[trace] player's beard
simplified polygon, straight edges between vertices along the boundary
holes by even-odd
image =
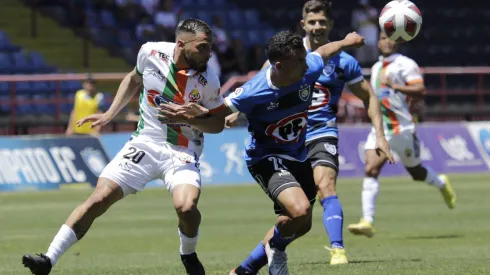
[[[192,59],[188,53],[184,52],[184,59],[189,66],[193,69],[199,72],[205,72],[207,69],[207,62],[201,64]]]

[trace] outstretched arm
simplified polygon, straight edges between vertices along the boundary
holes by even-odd
[[[383,125],[382,116],[380,108],[379,102],[374,92],[369,84],[365,79],[359,82],[348,86],[349,88],[358,98],[362,100],[370,118],[376,133],[377,149],[381,150],[388,158],[389,162],[394,164],[394,159],[391,152],[389,148],[388,142],[386,141],[385,136]]]
[[[332,56],[333,56],[344,50],[351,48],[358,48],[364,45],[364,38],[355,32],[351,32],[344,39],[339,41],[331,42],[320,47],[314,52],[318,53],[322,57],[325,62]]]
[[[137,92],[141,90],[143,83],[142,78],[136,71],[134,68],[130,73],[127,74],[121,82],[115,97],[110,107],[106,112],[102,113],[94,114],[86,117],[82,119],[77,122],[78,126],[82,125],[87,122],[92,122],[91,129],[98,126],[102,127],[108,123],[120,112],[122,108],[126,106]]]

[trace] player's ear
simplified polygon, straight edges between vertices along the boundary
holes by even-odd
[[[282,68],[282,64],[279,62],[274,62],[273,65],[277,70],[281,70]]]
[[[184,48],[185,44],[182,40],[178,39],[177,38],[177,43],[176,43],[179,48],[182,49]]]
[[[305,31],[306,31],[305,26],[305,22],[303,18],[301,21],[300,19],[300,24],[302,29]]]
[[[333,20],[329,20],[329,29],[332,29],[333,28],[335,24],[335,20],[331,19]]]

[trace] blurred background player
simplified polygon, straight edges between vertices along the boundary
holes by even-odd
[[[348,262],[343,243],[343,211],[336,192],[336,181],[339,168],[338,137],[338,131],[336,119],[337,105],[346,83],[352,92],[363,101],[366,108],[380,138],[380,142],[385,142],[381,114],[378,101],[368,82],[363,77],[362,70],[356,60],[346,52],[341,52],[326,61],[323,71],[314,86],[312,103],[309,108],[308,123],[306,142],[309,151],[308,157],[314,172],[314,180],[317,185],[321,204],[324,208],[323,221],[325,228],[329,236],[331,256],[330,265],[343,264]],[[307,52],[312,52],[329,42],[329,33],[334,24],[332,14],[330,1],[310,0],[303,7],[301,24],[306,33],[303,42]],[[265,261],[257,259],[264,258],[263,248],[257,246],[251,256],[235,269],[238,275],[244,271],[255,273],[261,268],[260,263]],[[258,262],[251,261],[254,257]],[[263,66],[269,66],[268,62]],[[236,119],[236,115],[230,119]]]
[[[100,132],[100,127],[91,127],[87,124],[81,126],[77,126],[76,123],[79,120],[85,117],[101,112],[101,106],[103,103],[104,95],[96,90],[96,83],[94,79],[89,78],[83,82],[83,88],[76,92],[74,102],[74,106],[69,118],[68,126],[65,133],[69,136],[72,135],[96,135]]]
[[[381,55],[378,62],[373,65],[371,83],[381,103],[386,138],[389,142],[392,149],[399,156],[407,171],[415,181],[424,181],[430,185],[436,187],[441,193],[449,209],[455,208],[456,197],[447,175],[439,175],[428,166],[421,164],[420,153],[420,145],[416,135],[415,125],[406,100],[411,97],[418,99],[423,98],[426,92],[423,77],[416,62],[398,52],[398,44],[388,39],[386,35],[381,32],[378,44]],[[349,225],[348,230],[354,234],[372,237],[375,231],[373,226],[376,200],[379,193],[379,184],[378,177],[387,159],[384,155],[377,154],[374,149],[377,138],[373,129],[368,136],[365,145],[365,177],[363,181],[362,198],[362,206],[363,216],[359,223]]]
[[[201,215],[197,207],[200,194],[201,182],[198,159],[203,149],[203,132],[220,132],[224,126],[224,117],[207,116],[201,119],[195,119],[191,117],[175,116],[165,122],[173,124],[162,124],[158,117],[160,112],[159,105],[164,102],[174,102],[181,105],[190,102],[202,105],[211,110],[223,108],[223,98],[219,93],[220,83],[218,78],[212,70],[208,70],[207,63],[211,56],[212,30],[203,20],[188,19],[180,22],[176,30],[176,43],[154,42],[145,43],[139,51],[136,66],[122,81],[112,104],[107,112],[84,117],[76,124],[81,125],[91,122],[93,127],[107,125],[136,94],[141,91],[140,104],[141,116],[136,130],[130,139],[101,173],[94,191],[85,201],[75,209],[62,226],[50,245],[46,254],[23,256],[22,263],[36,275],[47,275],[63,254],[85,236],[95,219],[104,214],[113,204],[129,195],[142,191],[148,182],[158,179],[162,179],[170,192],[178,218],[178,229],[181,260],[188,275],[204,275],[205,271],[195,252],[199,235]]]

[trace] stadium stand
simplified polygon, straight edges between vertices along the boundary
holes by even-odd
[[[123,58],[130,68],[134,63],[139,47],[148,40],[173,40],[172,24],[183,18],[195,17],[205,20],[215,28],[222,30],[215,49],[222,68],[222,83],[234,75],[244,74],[260,68],[265,41],[276,31],[287,28],[297,30],[301,15],[299,11],[303,1],[261,0],[183,0],[179,1],[163,0],[120,1],[102,0],[93,1],[79,0],[25,0],[25,5],[57,21],[60,25],[73,30],[76,35],[90,39],[95,45],[106,49],[113,55]],[[490,31],[488,8],[478,8],[462,2],[436,0],[417,3],[424,14],[424,23],[420,36],[403,49],[403,53],[415,59],[422,66],[486,66],[489,61],[481,57],[490,55],[490,47],[485,42]],[[426,99],[427,115],[437,120],[453,115],[467,117],[472,114],[472,119],[480,119],[489,115],[490,97],[490,77],[472,74],[444,75],[427,74],[426,83],[430,93]],[[62,118],[60,123],[65,123],[71,106],[70,99],[80,86],[79,81],[60,81],[59,88],[54,81],[23,81],[15,83],[17,100],[25,103],[16,106],[16,115],[23,117],[43,114],[47,122],[53,122],[53,103],[39,104],[53,97],[56,89],[60,88],[61,97],[67,100],[61,105]],[[46,63],[42,55],[35,51],[27,52],[18,45],[13,45],[5,32],[0,31],[0,74],[19,74],[52,73],[57,71],[57,67]],[[331,39],[339,39],[352,30],[350,25],[351,9],[357,2],[356,0],[334,2],[334,15],[336,23],[331,35]],[[5,103],[0,105],[0,116],[8,116],[12,111],[10,105],[6,104],[12,89],[12,83],[0,82],[0,99]],[[386,1],[374,0],[370,4],[380,8]],[[31,121],[20,118],[18,122]],[[478,5],[490,5],[485,1]],[[39,101],[31,104],[29,100]],[[441,102],[441,93],[445,98]],[[111,98],[109,93],[106,98]]]

